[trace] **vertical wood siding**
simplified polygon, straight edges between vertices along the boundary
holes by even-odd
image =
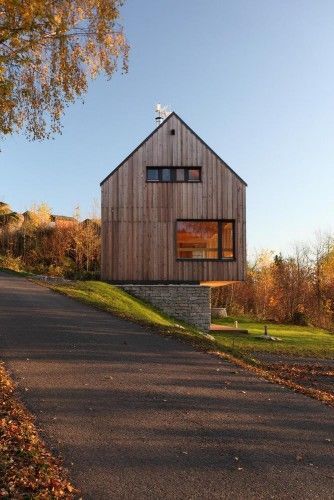
[[[246,221],[245,184],[174,114],[118,168],[102,185],[102,279],[114,281],[234,281],[243,280],[245,275],[246,249]],[[175,241],[176,219],[234,219],[236,234],[236,261],[177,261]],[[197,166],[202,167],[202,183],[146,183],[146,166]],[[175,129],[175,135],[171,135],[171,129]]]

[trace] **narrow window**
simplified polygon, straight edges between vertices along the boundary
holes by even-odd
[[[183,259],[218,259],[218,221],[177,221],[177,257]]]
[[[147,181],[159,181],[159,170],[156,168],[147,168]]]
[[[185,180],[185,170],[182,168],[177,168],[176,171],[176,181],[179,182],[184,182]]]
[[[171,177],[171,169],[167,168],[162,168],[162,179],[160,179],[164,182],[170,182],[172,180]]]
[[[234,258],[234,238],[233,223],[231,222],[222,222],[222,257],[225,258]]]

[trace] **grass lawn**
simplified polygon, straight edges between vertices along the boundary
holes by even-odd
[[[219,344],[223,348],[233,348],[243,354],[250,355],[257,352],[276,354],[283,354],[291,356],[310,357],[325,359],[334,359],[334,335],[320,328],[295,326],[294,325],[276,324],[256,321],[245,318],[234,318],[230,317],[225,319],[215,319],[213,323],[227,326],[232,325],[237,320],[239,324],[239,328],[243,328],[249,330],[249,335],[245,335],[223,332],[211,332]],[[268,325],[268,334],[275,337],[278,337],[283,340],[279,342],[265,341],[255,337],[264,334],[264,324]]]

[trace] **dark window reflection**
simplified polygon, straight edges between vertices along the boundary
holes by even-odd
[[[158,181],[159,179],[159,170],[154,168],[148,168],[147,171],[147,180],[150,181]]]
[[[163,168],[162,171],[162,180],[163,182],[167,182],[171,181],[171,169],[167,168]]]

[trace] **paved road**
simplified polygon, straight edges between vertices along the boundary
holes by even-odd
[[[184,344],[149,333],[138,326],[81,304],[20,278],[0,274],[0,352],[18,383],[26,405],[37,415],[37,420],[50,446],[61,453],[76,485],[81,488],[83,499],[270,499],[334,499],[333,426],[333,410],[313,400],[271,384],[214,357],[196,351]]]

